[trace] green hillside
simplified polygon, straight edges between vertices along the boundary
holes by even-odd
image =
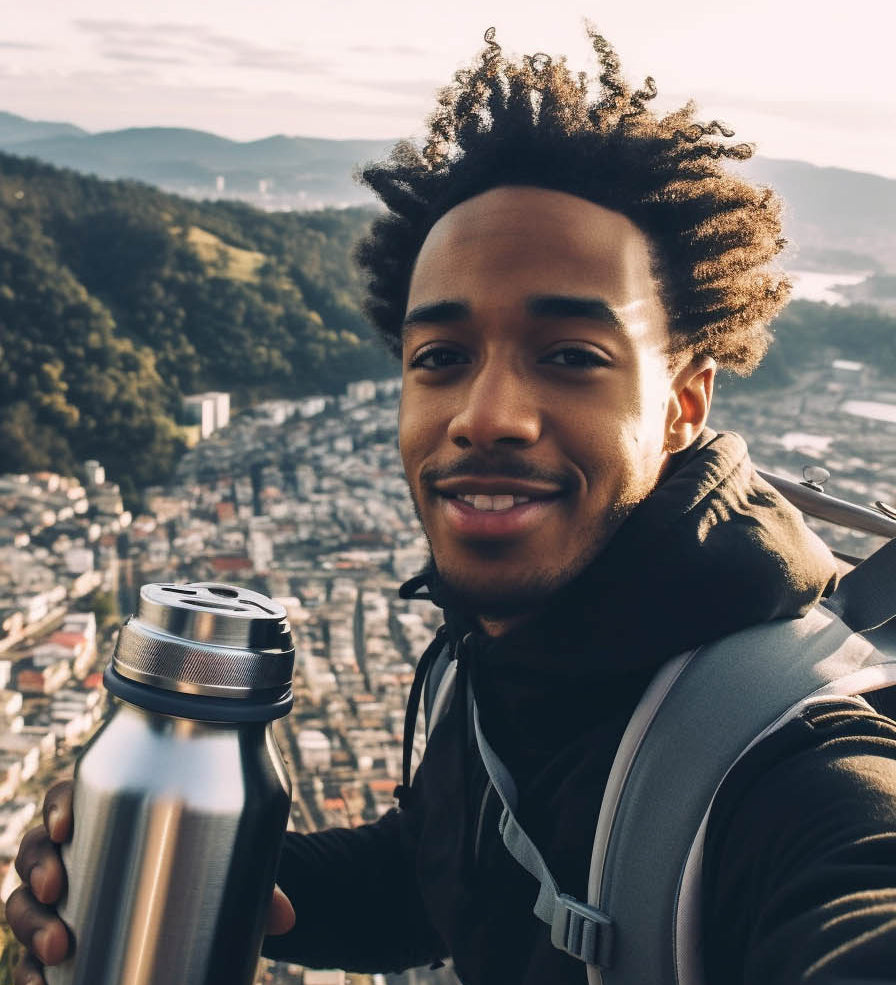
[[[359,210],[267,214],[240,203],[194,203],[129,181],[108,182],[0,153],[0,471],[50,468],[64,472],[86,458],[101,458],[112,477],[142,485],[165,478],[183,447],[176,423],[182,395],[207,389],[230,390],[237,407],[260,397],[338,391],[348,380],[394,372],[393,364],[360,314],[360,281],[351,259],[352,246],[370,221],[371,213]]]
[[[360,209],[298,213],[263,213],[239,202],[196,203],[129,181],[109,182],[0,153],[0,471],[49,469],[67,472],[89,457],[99,458],[127,491],[167,478],[183,448],[178,421],[182,395],[209,389],[229,391],[236,409],[264,397],[339,391],[348,380],[392,374],[396,368],[360,314],[361,284],[351,257],[353,245],[369,223],[372,213]],[[751,386],[786,385],[796,367],[835,353],[865,361],[896,375],[896,317],[869,306],[834,307],[801,301],[790,305],[775,324],[776,341]]]

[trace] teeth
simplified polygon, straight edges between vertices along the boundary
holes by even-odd
[[[500,511],[507,510],[515,506],[530,502],[530,497],[506,494],[493,496],[481,494],[469,495],[461,494],[457,497],[479,511]]]

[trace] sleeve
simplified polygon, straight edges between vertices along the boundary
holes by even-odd
[[[704,858],[703,883],[704,958],[707,982],[716,985],[761,982],[765,985],[879,985],[896,982],[896,724],[886,718],[843,702],[818,706],[754,748],[725,781],[710,816]]]
[[[416,881],[416,814],[413,805],[407,809],[392,809],[376,822],[352,829],[333,829],[307,834],[287,833],[276,881],[296,910],[296,925],[288,934],[264,938],[263,956],[317,968],[337,968],[360,972],[393,972],[443,959],[447,951],[428,920]],[[415,795],[422,796],[422,770],[418,769],[414,782]]]

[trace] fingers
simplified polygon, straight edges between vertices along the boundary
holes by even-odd
[[[29,831],[22,840],[14,865],[24,884],[10,895],[6,905],[6,920],[14,935],[29,951],[16,967],[13,978],[14,985],[47,985],[39,964],[59,964],[71,950],[71,937],[66,927],[49,904],[55,903],[65,890],[66,878],[57,845],[70,838],[72,829],[72,781],[64,781],[51,788],[45,797],[43,809],[44,824]]]
[[[13,974],[12,985],[47,985],[39,966],[29,955],[25,955],[16,967]]]
[[[6,905],[6,920],[15,937],[40,961],[46,964],[58,964],[66,957],[70,949],[71,941],[67,928],[52,909],[40,903],[26,886],[21,886],[10,895]]]
[[[44,825],[53,841],[57,843],[62,843],[70,839],[73,825],[72,804],[73,782],[69,780],[64,780],[51,787],[45,796],[43,807]]]
[[[57,847],[43,827],[39,826],[28,831],[21,842],[15,861],[16,870],[23,881],[31,890],[37,900],[45,904],[52,904],[59,900],[66,886],[65,871]]]
[[[266,934],[271,935],[283,934],[291,930],[295,923],[295,912],[289,900],[280,888],[275,886],[266,927]]]

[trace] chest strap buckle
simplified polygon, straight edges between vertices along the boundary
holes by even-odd
[[[599,910],[564,894],[555,896],[551,929],[551,939],[554,946],[587,963],[601,967],[609,967],[612,955],[613,926],[610,918]]]

